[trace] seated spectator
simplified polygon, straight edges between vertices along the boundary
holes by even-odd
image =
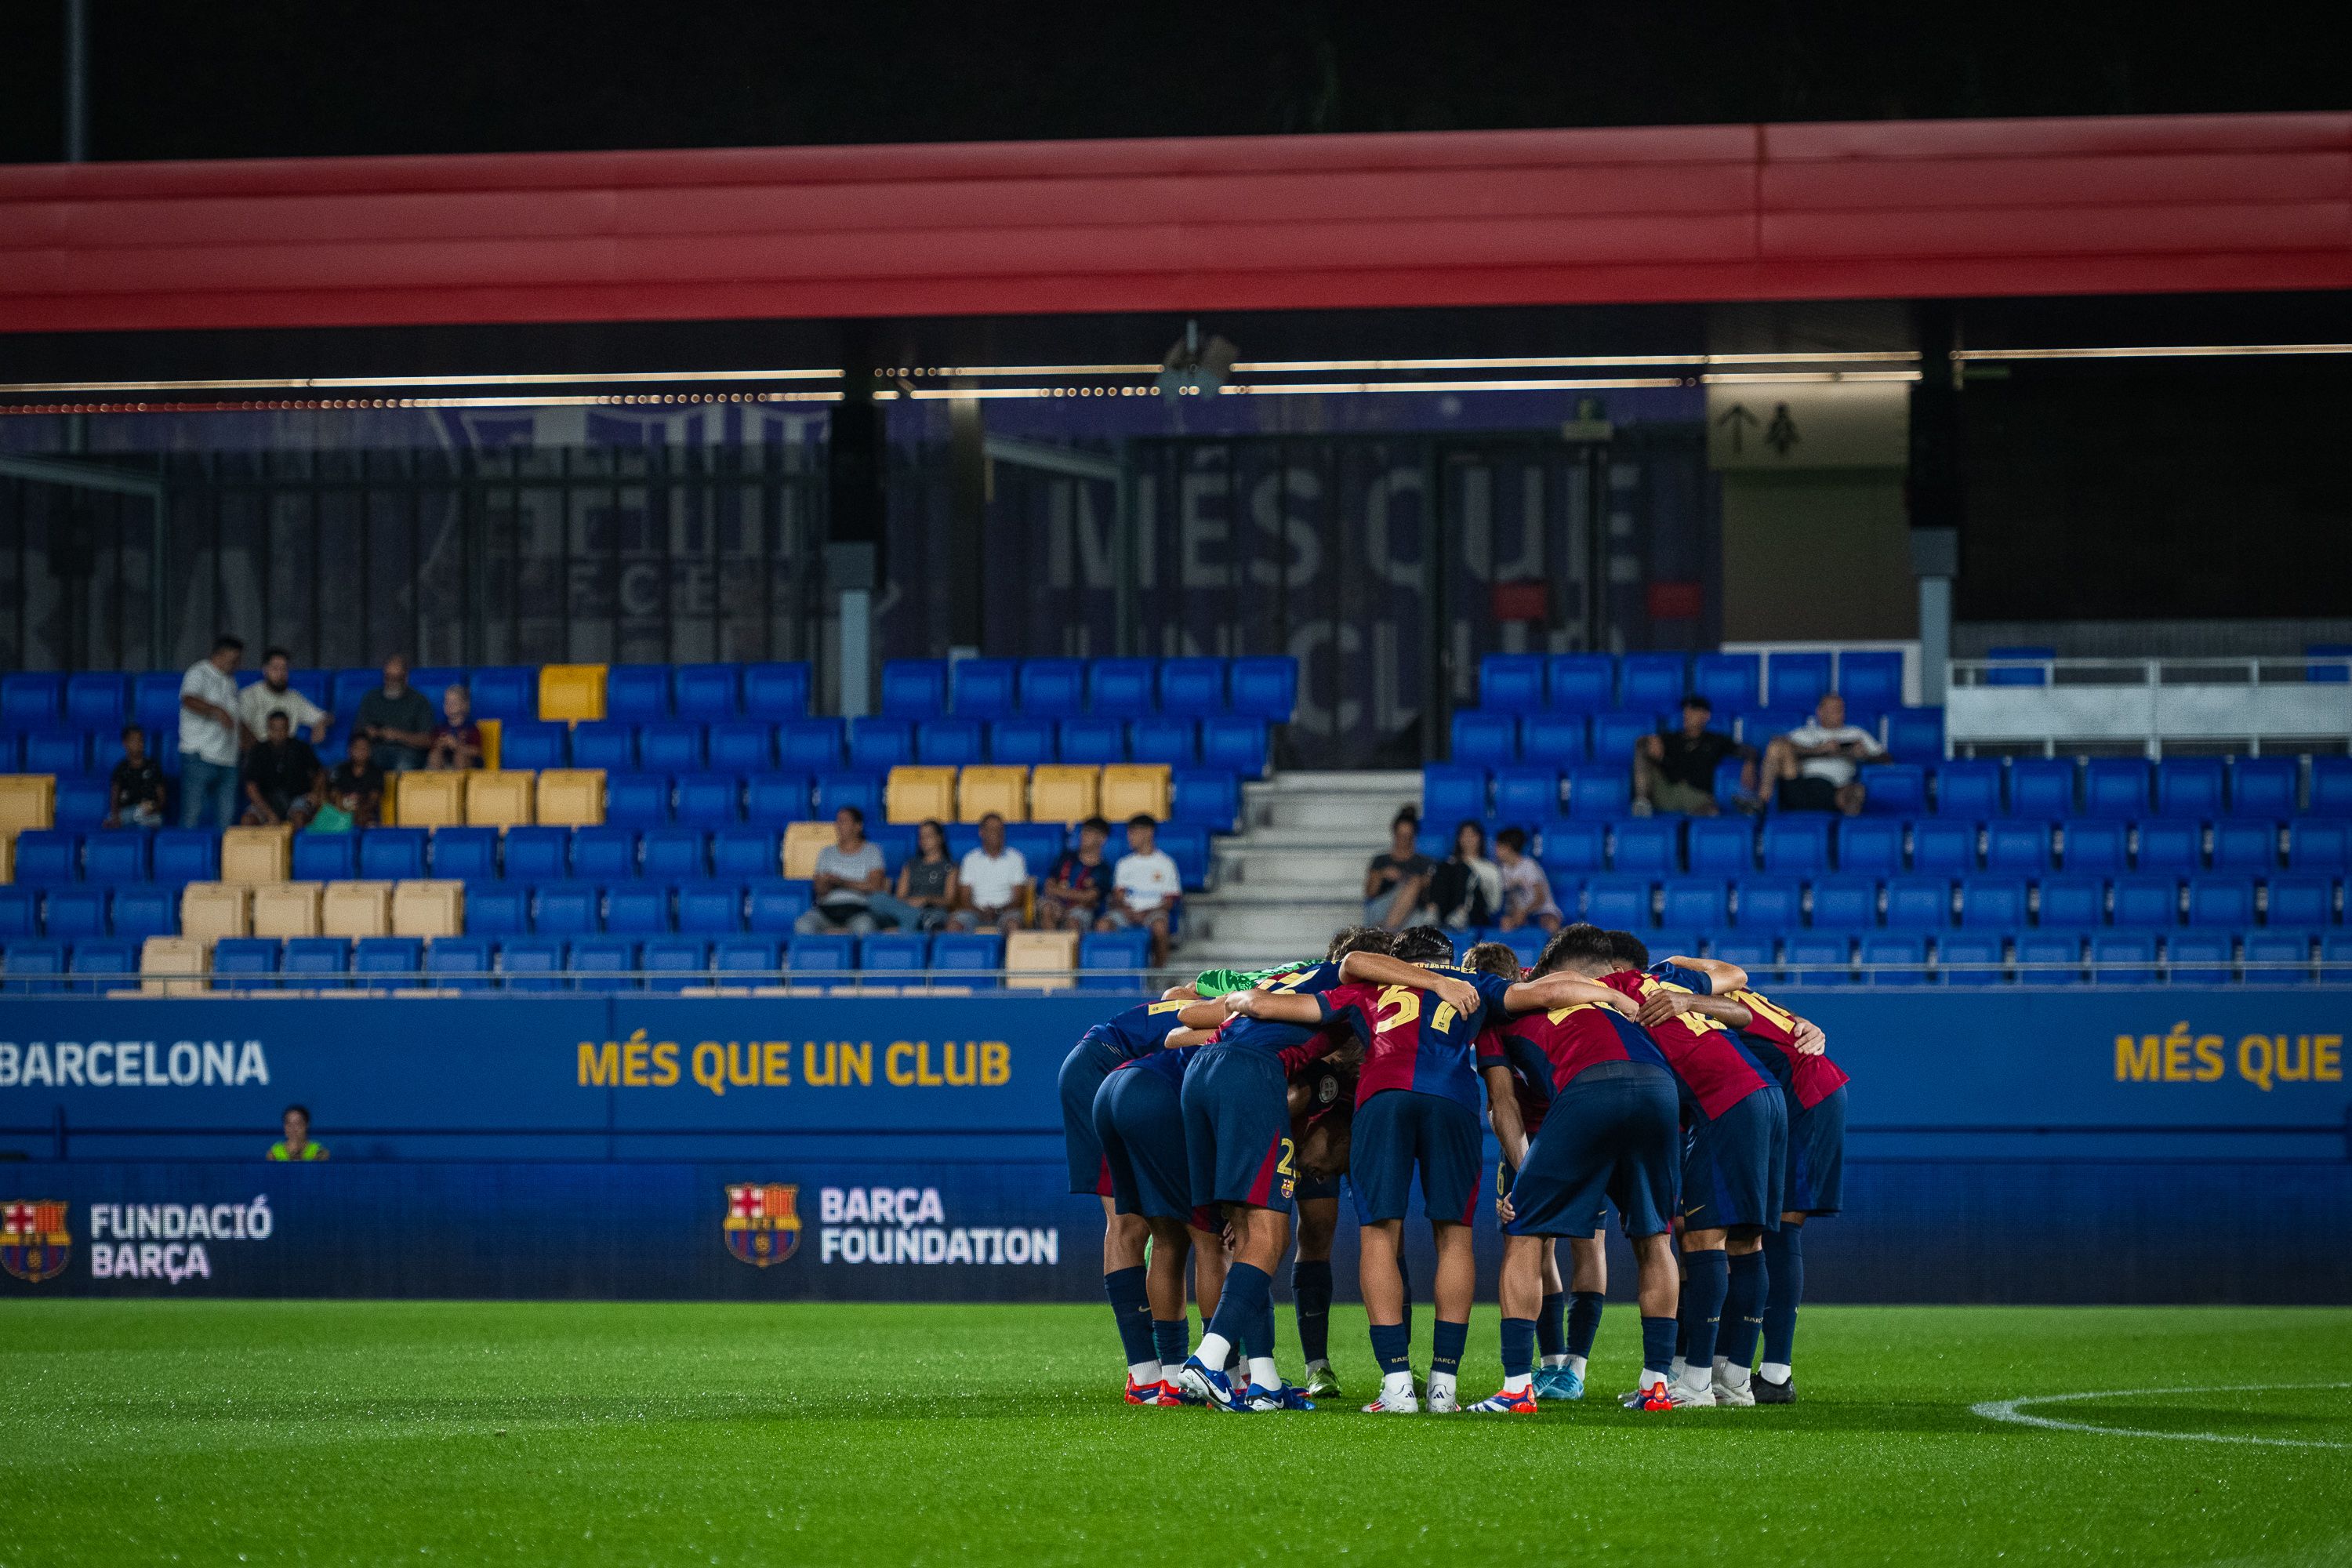
[[[323,800],[323,772],[310,743],[290,735],[288,714],[274,710],[266,719],[266,738],[248,751],[245,763],[244,791],[247,804],[243,819],[246,826],[268,826],[286,822],[299,827],[306,824]]]
[[[265,737],[268,714],[275,712],[286,712],[292,731],[309,730],[309,741],[314,746],[324,743],[333,716],[289,686],[291,655],[282,647],[272,647],[265,651],[261,680],[243,689],[237,705],[244,726],[257,741]]]
[[[433,729],[426,766],[436,770],[464,770],[482,767],[484,760],[483,740],[478,727],[470,718],[470,695],[464,686],[453,684],[446,689],[442,699],[443,721]]]
[[[924,820],[918,827],[917,853],[902,865],[897,885],[897,898],[913,912],[912,928],[919,931],[936,931],[946,925],[959,900],[960,887],[956,865],[948,855],[944,826],[936,820]]]
[[[270,1147],[265,1158],[271,1162],[313,1163],[326,1161],[330,1157],[325,1146],[311,1141],[309,1136],[310,1118],[307,1108],[298,1103],[286,1108],[281,1120],[282,1140]]]
[[[1526,853],[1526,833],[1518,826],[1507,826],[1496,833],[1496,856],[1501,890],[1500,916],[1496,922],[1502,930],[1516,930],[1533,923],[1549,932],[1559,931],[1563,920],[1542,868]]]
[[[1138,814],[1127,825],[1128,853],[1120,857],[1114,868],[1111,901],[1096,929],[1105,931],[1142,927],[1150,932],[1152,967],[1165,964],[1170,943],[1171,920],[1181,894],[1181,876],[1171,858],[1156,847],[1156,820],[1148,815]]]
[[[222,633],[209,656],[188,668],[181,685],[178,744],[181,765],[181,827],[228,827],[237,821],[242,722],[236,711],[238,695],[234,679],[244,644],[236,637]]]
[[[1415,922],[1426,907],[1429,880],[1435,868],[1435,861],[1417,850],[1418,813],[1407,805],[1392,818],[1391,848],[1370,860],[1364,886],[1364,923],[1397,931]]]
[[[1711,702],[1703,695],[1693,691],[1681,701],[1681,728],[1669,733],[1643,736],[1635,750],[1633,814],[1640,816],[1664,811],[1711,817],[1720,812],[1715,791],[1715,773],[1723,762],[1736,758],[1742,762],[1742,809],[1756,809],[1756,752],[1725,733],[1711,730]]]
[[[1486,832],[1478,822],[1465,819],[1457,826],[1452,856],[1436,867],[1430,879],[1430,900],[1435,907],[1439,923],[1458,930],[1493,924],[1502,901],[1500,868],[1486,856]]]
[[[1821,697],[1813,721],[1769,741],[1764,758],[1764,775],[1777,783],[1776,803],[1784,810],[1837,811],[1850,816],[1861,813],[1866,790],[1857,776],[1861,765],[1884,761],[1885,752],[1876,737],[1864,729],[1847,723],[1843,699],[1834,692]]]
[[[355,718],[355,732],[367,734],[373,744],[376,763],[387,773],[422,768],[434,741],[435,721],[430,701],[408,684],[406,661],[396,656],[384,662],[382,687],[362,698]]]
[[[110,773],[110,808],[105,826],[159,826],[163,819],[166,785],[159,763],[147,753],[144,732],[134,724],[121,731],[124,755]]]
[[[863,836],[863,813],[855,806],[843,806],[835,815],[835,842],[824,847],[818,856],[812,885],[815,904],[795,921],[795,931],[807,935],[839,931],[859,935],[869,934],[885,925],[912,929],[917,922],[916,911],[887,890],[885,859],[879,847]]]
[[[365,734],[353,734],[346,759],[330,773],[325,788],[325,802],[346,818],[345,828],[368,828],[379,824],[386,775],[373,759],[373,744]]]
[[[1111,867],[1103,856],[1109,831],[1107,821],[1097,816],[1079,824],[1077,847],[1065,851],[1055,863],[1042,890],[1038,921],[1042,929],[1092,930],[1102,911],[1109,907],[1113,888]]]
[[[961,930],[974,930],[986,927],[1007,932],[1020,929],[1025,921],[1031,879],[1024,856],[1019,850],[1006,847],[1003,818],[991,812],[979,822],[980,845],[964,856],[960,870],[961,905],[950,919]]]

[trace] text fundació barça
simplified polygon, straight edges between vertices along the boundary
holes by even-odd
[[[93,1204],[89,1208],[92,1279],[163,1279],[175,1286],[189,1279],[213,1277],[207,1242],[268,1240],[275,1222],[265,1194],[246,1204]]]

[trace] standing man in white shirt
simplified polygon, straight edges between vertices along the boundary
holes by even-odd
[[[243,645],[239,638],[225,634],[216,638],[211,655],[188,668],[181,687],[179,727],[183,827],[210,826],[225,830],[237,821],[241,720],[234,673],[241,659]]]
[[[1850,817],[1862,811],[1866,790],[1856,775],[1862,764],[1884,760],[1885,751],[1876,737],[1864,729],[1848,723],[1843,697],[1830,692],[1820,699],[1813,721],[1770,741],[1765,752],[1764,777],[1777,782],[1777,802],[1782,810],[1838,811]]]
[[[963,857],[958,871],[961,906],[950,915],[950,924],[963,931],[990,928],[1009,933],[1023,927],[1031,877],[1022,851],[1006,847],[1004,824],[1001,816],[990,812],[978,823],[980,845]]]
[[[1156,820],[1140,813],[1129,819],[1127,827],[1129,852],[1118,859],[1114,869],[1112,904],[1097,928],[1103,931],[1141,927],[1150,931],[1152,968],[1164,966],[1168,956],[1171,920],[1181,892],[1181,876],[1171,858],[1156,847]]]
[[[289,685],[291,656],[285,648],[273,647],[265,651],[261,680],[243,689],[237,703],[244,726],[254,741],[267,740],[268,715],[273,712],[286,712],[290,731],[308,730],[312,746],[324,745],[333,716]]]

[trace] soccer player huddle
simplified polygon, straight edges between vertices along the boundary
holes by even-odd
[[[1255,1413],[1303,1408],[1340,1392],[1328,1352],[1331,1248],[1343,1183],[1360,1219],[1360,1284],[1382,1384],[1366,1412],[1535,1413],[1541,1399],[1581,1399],[1607,1284],[1601,1230],[1610,1206],[1637,1260],[1643,1351],[1639,1376],[1622,1404],[1642,1410],[1791,1403],[1803,1221],[1840,1208],[1846,1084],[1817,1027],[1754,991],[1738,964],[1675,955],[1656,963],[1633,934],[1578,923],[1553,934],[1532,971],[1504,943],[1479,943],[1459,958],[1442,929],[1351,927],[1335,936],[1324,959],[1254,973],[1215,972],[1090,1028],[1065,1059],[1059,1080],[1073,1193],[1097,1193],[1106,1210],[1105,1284],[1128,1363],[1128,1403]],[[1483,1147],[1490,1127],[1504,1155],[1493,1199],[1506,1240],[1500,1279],[1502,1389],[1465,1405],[1457,1388],[1475,1280],[1471,1226],[1486,1194]],[[1402,1236],[1416,1176],[1433,1237],[1435,1327],[1425,1381],[1414,1373]],[[1276,1363],[1271,1277],[1294,1237],[1292,1281],[1306,1383],[1286,1382]],[[1205,1329],[1192,1343],[1186,1310],[1187,1266]]]

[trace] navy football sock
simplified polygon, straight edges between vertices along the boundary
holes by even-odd
[[[1402,1325],[1406,1351],[1409,1357],[1413,1318],[1414,1302],[1412,1279],[1407,1261],[1401,1250],[1397,1261],[1402,1286],[1403,1309]]]
[[[1128,1363],[1131,1366],[1157,1359],[1145,1284],[1146,1269],[1142,1265],[1107,1273],[1104,1278],[1106,1292],[1113,1310]]]
[[[1685,1254],[1687,1277],[1681,1316],[1686,1331],[1683,1352],[1688,1365],[1703,1373],[1710,1373],[1729,1281],[1725,1251],[1715,1249]]]
[[[1538,1320],[1504,1318],[1501,1327],[1501,1351],[1503,1368],[1507,1379],[1531,1375],[1538,1325]]]
[[[1171,1321],[1153,1320],[1151,1326],[1155,1343],[1160,1362],[1171,1377],[1175,1369],[1180,1368],[1188,1356],[1189,1338],[1189,1323],[1185,1318]]]
[[[1645,1317],[1641,1320],[1643,1349],[1643,1371],[1664,1373],[1669,1369],[1673,1356],[1677,1319]]]
[[[1466,1345],[1467,1321],[1435,1321],[1431,1370],[1433,1373],[1458,1374],[1459,1363]]]
[[[1762,1318],[1763,1362],[1790,1365],[1798,1311],[1803,1293],[1804,1279],[1801,1228],[1784,1223],[1780,1228],[1765,1234],[1763,1250],[1769,1273],[1769,1290]]]
[[[1244,1352],[1251,1357],[1273,1358],[1276,1353],[1275,1343],[1275,1316],[1270,1298],[1252,1324]]]
[[[1384,1375],[1408,1372],[1410,1368],[1407,1330],[1405,1325],[1374,1325],[1370,1330],[1371,1343],[1377,1361]]]
[[[1604,1297],[1601,1292],[1579,1291],[1575,1294],[1568,1314],[1565,1354],[1590,1357],[1601,1317]]]
[[[1548,1357],[1568,1353],[1565,1342],[1564,1324],[1566,1297],[1563,1292],[1547,1292],[1542,1296],[1540,1312],[1535,1321],[1540,1352]]]
[[[1675,1358],[1685,1358],[1689,1337],[1687,1312],[1690,1297],[1690,1282],[1686,1276],[1682,1283],[1674,1349]]]
[[[1292,1284],[1298,1332],[1305,1360],[1309,1363],[1328,1360],[1328,1320],[1334,1289],[1331,1265],[1328,1260],[1300,1260],[1294,1263]]]
[[[1230,1268],[1208,1332],[1221,1336],[1234,1347],[1244,1346],[1253,1334],[1260,1314],[1270,1303],[1270,1276],[1264,1270],[1238,1260]]]
[[[1767,1271],[1764,1254],[1759,1251],[1728,1257],[1728,1287],[1723,1311],[1723,1324],[1718,1342],[1718,1354],[1743,1371],[1752,1366],[1767,1294]]]

